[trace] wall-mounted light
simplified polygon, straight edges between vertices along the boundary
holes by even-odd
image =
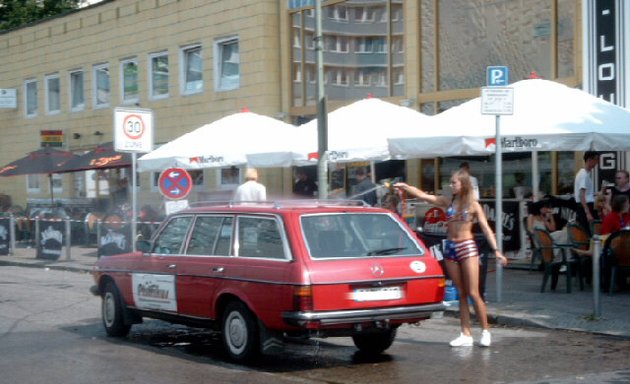
[[[94,134],[96,136],[103,136],[104,134],[100,131],[97,130]]]
[[[79,133],[73,133],[73,138],[77,140],[80,139],[82,135]]]

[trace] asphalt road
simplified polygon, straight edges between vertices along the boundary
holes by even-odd
[[[494,345],[490,348],[450,348],[447,343],[458,331],[458,320],[450,317],[429,320],[418,326],[405,326],[400,329],[397,340],[387,353],[377,357],[368,358],[358,354],[350,339],[296,340],[289,342],[283,352],[267,356],[249,366],[231,364],[223,354],[219,338],[213,333],[152,320],[133,327],[131,335],[124,339],[107,338],[100,322],[100,299],[87,292],[92,282],[90,274],[16,267],[0,267],[0,383],[48,384],[97,383],[262,383],[417,383],[421,382],[442,383],[585,383],[630,382],[628,358],[630,340],[578,332],[557,331],[539,328],[518,328],[502,327],[493,329]]]

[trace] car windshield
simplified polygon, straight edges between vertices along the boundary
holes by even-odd
[[[379,256],[424,255],[423,251],[412,238],[410,233],[391,215],[382,213],[344,213],[342,214],[322,214],[302,216],[301,221],[303,230],[308,249],[312,258],[366,257]]]

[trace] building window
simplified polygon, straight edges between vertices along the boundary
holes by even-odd
[[[239,46],[239,42],[238,38],[228,38],[215,41],[215,71],[216,75],[215,82],[215,91],[225,91],[239,88],[240,84],[240,69]]]
[[[370,86],[370,77],[368,73],[365,72],[367,71],[361,70],[356,70],[354,73],[354,85],[358,87],[365,87]]]
[[[328,18],[329,18],[336,21],[348,21],[347,9],[345,6],[341,6],[335,5],[336,6],[331,6],[325,7],[327,14]]]
[[[169,69],[168,52],[162,52],[150,55],[149,65],[150,79],[150,99],[158,99],[167,98],[169,95]]]
[[[53,74],[45,77],[45,81],[46,111],[47,114],[58,114],[60,111],[60,79],[58,74]]]
[[[109,107],[110,103],[111,89],[111,83],[109,69],[109,64],[102,64],[94,66],[94,70],[93,87],[94,91],[93,95],[94,101],[94,108],[102,108]]]
[[[78,70],[70,72],[70,103],[72,111],[79,111],[83,110],[85,106],[84,85],[84,75],[82,70]]]
[[[202,170],[188,170],[188,172],[191,177],[194,186],[203,186],[204,184],[204,171]]]
[[[196,44],[195,46],[183,47],[181,53],[181,74],[182,94],[191,94],[198,93],[203,91],[203,64],[201,46]]]
[[[301,66],[298,62],[298,64],[294,64],[294,68],[293,73],[294,73],[294,77],[293,81],[297,83],[303,82],[302,81],[302,77]]]
[[[123,104],[136,103],[139,101],[138,67],[136,58],[132,59],[124,60],[121,63],[121,88],[122,100]]]
[[[240,175],[240,169],[234,166],[230,167],[222,168],[221,167],[219,175],[219,185],[221,189],[232,189],[236,188],[239,184],[241,180]]]
[[[355,20],[359,23],[363,23],[374,22],[375,20],[375,12],[373,7],[356,7],[354,10],[355,16]]]
[[[31,175],[27,175],[26,178],[27,189],[27,193],[38,193],[41,191],[40,180],[40,176],[37,174],[33,174]]]
[[[38,103],[37,80],[29,80],[25,81],[24,85],[25,91],[24,90],[25,100],[25,112],[27,117],[33,117],[37,115]]]
[[[53,192],[53,193],[58,194],[63,193],[63,176],[60,174],[51,174],[50,177],[51,177],[51,181]]]

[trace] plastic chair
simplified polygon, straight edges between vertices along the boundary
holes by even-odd
[[[565,265],[566,285],[567,293],[571,293],[572,283],[572,277],[573,263],[567,260],[565,251],[571,247],[567,244],[560,245],[555,243],[548,231],[540,229],[535,229],[534,234],[534,238],[537,246],[540,250],[543,266],[543,279],[541,287],[541,293],[543,293],[550,276],[551,276],[551,290],[555,290],[560,273],[561,267]],[[554,261],[554,250],[561,249],[562,256],[562,260],[558,261]]]
[[[607,238],[604,247],[605,262],[610,263],[610,270],[609,295],[612,295],[618,276],[616,275],[630,270],[630,230],[622,230],[613,233]]]
[[[532,252],[530,264],[530,271],[534,270],[534,266],[538,261],[541,265],[542,263],[542,252],[539,246],[537,246],[534,236],[534,234],[528,230],[526,226],[525,227],[525,231],[530,243]]]
[[[588,232],[581,226],[574,222],[568,224],[567,227],[569,241],[573,247],[584,250],[588,250],[590,246],[590,236]]]
[[[573,221],[567,225],[568,236],[569,242],[574,249],[587,250],[590,248],[590,235],[583,227]],[[591,279],[592,261],[590,257],[580,256],[574,253],[574,258],[579,262],[578,270],[582,276],[586,277],[587,283],[591,284]],[[580,278],[580,286],[583,287],[584,283],[582,278]]]

